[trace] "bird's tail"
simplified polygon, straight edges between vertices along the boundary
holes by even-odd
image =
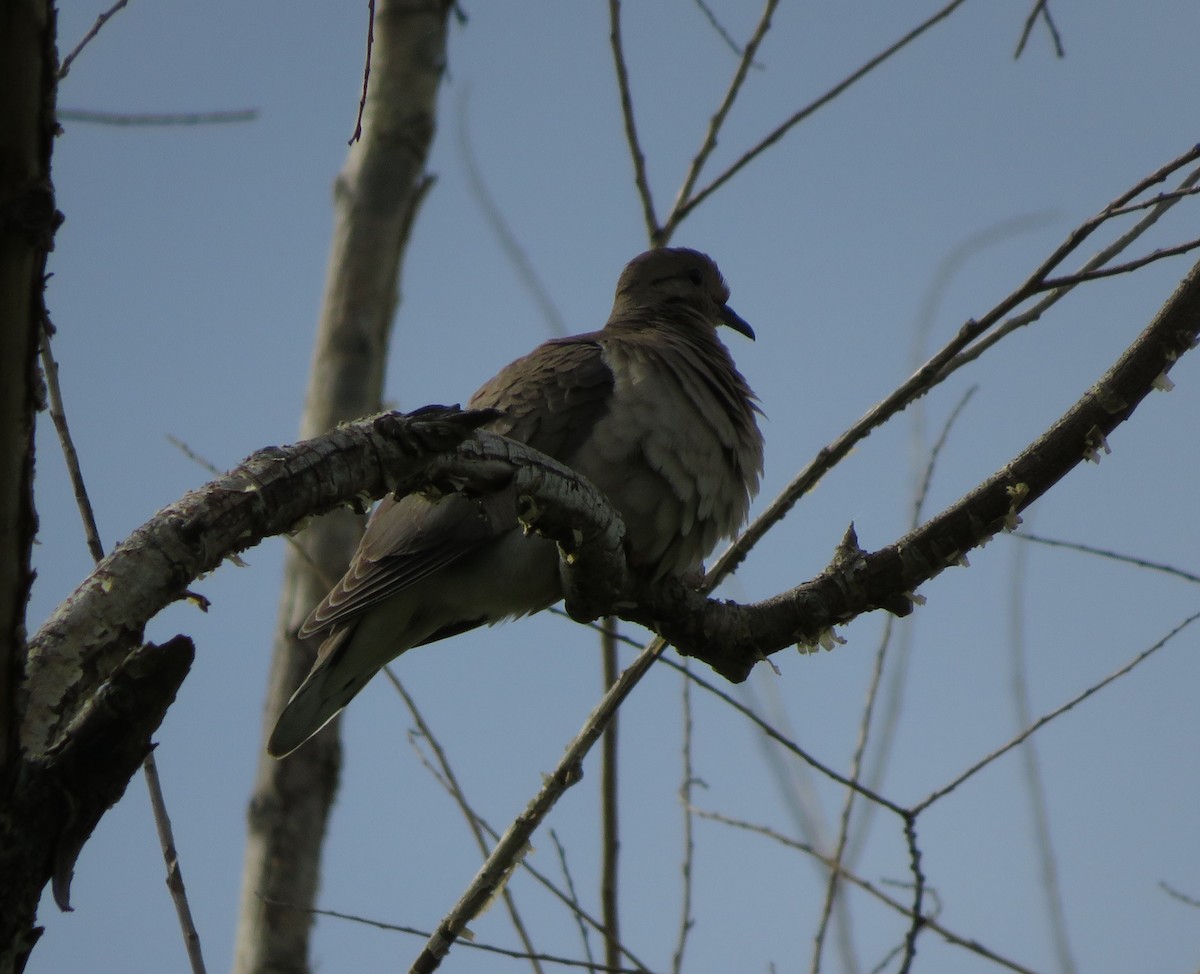
[[[320,730],[347,705],[378,671],[378,667],[347,666],[348,643],[357,626],[350,625],[336,631],[323,643],[318,653],[317,662],[283,709],[267,744],[268,753],[277,758],[284,757],[300,746]]]

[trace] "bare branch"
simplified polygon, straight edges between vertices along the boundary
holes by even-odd
[[[741,56],[743,52],[729,32],[719,20],[715,13],[705,0],[693,0],[715,31],[733,53]]]
[[[1057,58],[1065,58],[1065,51],[1061,36],[1049,10],[1048,0],[1037,0],[1026,20],[1014,56],[1014,60],[1019,59],[1024,50],[1033,28],[1039,16],[1044,20],[1051,36]]]
[[[794,839],[766,826],[751,823],[712,811],[696,810],[699,817],[764,836],[788,848],[792,848],[821,862],[829,868],[835,868],[835,862],[810,844]],[[990,950],[974,939],[959,935],[951,931],[932,916],[926,915],[920,919],[923,926],[935,932],[949,943],[966,949],[1019,974],[1035,974],[1032,970]],[[840,877],[898,913],[912,920],[913,915],[911,908],[885,893],[875,885],[843,867],[839,873]]]
[[[1195,184],[1200,181],[1200,167],[1185,176],[1176,191],[1160,194],[1153,199],[1136,204],[1114,202],[1102,212],[1101,217],[1110,218],[1147,207],[1151,211],[1129,230],[1087,260],[1080,269],[1085,272],[1100,268],[1142,235],[1182,198],[1200,191]],[[1069,293],[1071,286],[1052,291],[1027,310],[1008,319],[991,333],[957,355],[946,369],[948,375],[977,357],[1012,332],[1038,320],[1046,310]],[[1179,159],[1168,165],[1172,171],[1179,167]]]
[[[701,203],[757,157],[777,142],[795,126],[834,99],[893,55],[905,47],[935,25],[950,16],[966,0],[954,0],[945,6],[818,98],[793,114],[689,200],[677,204],[674,213],[676,226]]]
[[[5,876],[21,880],[0,884],[1,915],[11,916],[26,886],[40,891],[50,879],[56,904],[69,910],[70,885],[77,856],[103,814],[122,797],[129,780],[152,747],[150,741],[190,667],[195,652],[190,640],[179,636],[160,646],[147,643],[134,648],[65,728],[53,752],[23,756],[11,801],[5,810],[6,824],[37,823],[19,834],[20,841],[7,841],[0,849],[0,865]]]
[[[895,544],[870,554],[859,550],[852,536],[822,576],[773,598],[745,607],[708,600],[670,580],[652,592],[640,593],[642,603],[621,615],[650,626],[686,653],[702,659],[730,680],[743,680],[758,658],[794,643],[811,644],[830,627],[863,612],[883,607],[902,612],[893,600],[915,589],[949,565],[962,564],[965,553],[1001,530],[1015,528],[1020,512],[1082,461],[1097,456],[1110,434],[1162,380],[1177,358],[1192,348],[1200,335],[1200,264],[1193,268],[1156,317],[1113,366],[1081,399],[1032,445],[961,500]],[[728,564],[728,556],[721,557],[708,579]]]
[[[555,829],[551,827],[547,832],[555,847],[566,886],[566,901],[571,908],[579,929],[582,944],[588,962],[594,966],[595,962],[587,926],[568,862],[566,850]],[[527,859],[524,864],[529,869]]]
[[[669,240],[683,215],[683,207],[687,203],[702,170],[717,143],[719,132],[743,84],[758,48],[770,27],[771,19],[779,0],[767,0],[754,32],[742,54],[729,87],[721,103],[712,118],[702,144],[692,161],[661,233],[661,243]]]
[[[260,110],[251,108],[219,111],[177,113],[129,113],[72,109],[62,109],[57,113],[60,120],[118,126],[135,126],[150,127],[183,126],[237,123],[257,120]]]
[[[50,339],[51,327],[48,321],[43,321],[40,352],[49,401],[49,410],[57,435],[83,525],[87,546],[94,561],[99,561],[105,556],[94,514],[67,421],[61,393],[58,364],[54,357]]]
[[[520,862],[521,868],[565,906],[575,918],[580,928],[586,956],[591,959],[592,953],[587,931],[589,927],[603,934],[604,926],[601,920],[592,916],[581,904],[566,864],[565,853],[553,828],[548,832],[556,846],[567,885],[565,892],[529,862],[528,856]],[[440,785],[458,802],[461,795],[454,794],[451,783],[442,771],[434,767],[432,761],[421,752],[422,763]],[[468,805],[463,805],[464,811],[493,841],[500,839],[499,833],[480,815]],[[639,969],[645,969],[646,965],[622,944],[621,951],[628,961]],[[390,673],[390,668],[385,668],[385,673]]]
[[[1084,271],[1057,278],[1045,278],[1038,288],[1042,291],[1051,291],[1071,287],[1079,283],[1127,273],[1167,257],[1182,255],[1200,247],[1200,237],[1175,246],[1157,249],[1151,253],[1124,263],[1094,270]]]
[[[1032,542],[1052,547],[1058,547],[1099,556],[1172,575],[1190,582],[1200,584],[1200,576],[1173,566],[1081,543],[1047,538],[1024,531],[1019,531],[1012,535],[1015,539]]]
[[[1032,825],[1032,844],[1041,879],[1037,889],[1045,908],[1046,921],[1057,958],[1057,969],[1064,974],[1076,974],[1078,968],[1071,946],[1062,885],[1050,817],[1046,784],[1037,740],[1030,736],[1020,748],[1019,758]],[[1033,719],[1028,666],[1028,648],[1025,630],[1025,593],[1029,546],[1017,546],[1013,551],[1013,561],[1010,577],[1008,648],[1011,668],[1010,690],[1015,726],[1022,727],[1030,725]]]
[[[160,845],[167,867],[167,882],[177,914],[178,921],[183,932],[185,947],[193,974],[206,974],[200,939],[193,920],[187,896],[170,819],[166,805],[156,763],[152,753],[147,755],[142,766],[147,785]]]
[[[454,771],[453,767],[440,742],[425,719],[415,700],[407,691],[391,666],[385,666],[383,670],[386,677],[400,696],[417,726],[416,733],[426,741],[432,751],[438,767],[430,769],[444,786],[455,802],[467,823],[482,855],[486,857],[488,848],[481,822],[470,805]],[[520,915],[514,898],[506,885],[502,895],[514,928],[532,962],[533,970],[539,974],[542,970],[527,929]]]
[[[830,766],[824,764],[793,741],[782,734],[775,726],[764,719],[724,690],[669,657],[664,657],[659,663],[673,668],[685,675],[688,680],[719,699],[751,722],[766,736],[821,774],[902,818],[908,813],[903,807],[857,782],[840,774]]]
[[[644,155],[641,148],[634,119],[632,98],[626,60],[623,49],[620,20],[621,6],[620,0],[609,0],[610,26],[610,42],[612,50],[626,137],[634,168],[635,182],[642,205],[648,237],[652,245],[658,245],[661,240],[661,231],[655,213],[652,195],[647,179]]]
[[[94,38],[109,19],[128,4],[129,0],[117,0],[112,6],[101,13],[88,31],[78,43],[61,62],[58,72],[58,79],[60,83],[67,75],[73,62],[90,41]]]
[[[1194,908],[1200,908],[1200,899],[1184,893],[1164,881],[1160,881],[1158,885],[1167,895],[1185,904]]]
[[[1200,158],[1200,148],[1198,144],[1141,180],[1097,214],[1075,228],[1023,283],[980,318],[968,320],[948,343],[931,357],[894,391],[867,412],[837,439],[820,450],[812,462],[802,470],[716,561],[708,574],[714,585],[737,567],[757,542],[861,440],[970,360],[973,346],[985,343],[983,336],[1017,307],[1039,292],[1046,277],[1088,238],[1109,216],[1175,171]]]
[[[565,336],[568,332],[567,326],[548,289],[538,274],[524,247],[520,243],[486,184],[469,136],[468,117],[469,88],[463,87],[458,100],[456,133],[469,189],[483,213],[485,221],[497,238],[503,251],[526,290],[538,307],[549,331],[556,336]]]
[[[138,641],[149,618],[182,594],[193,579],[265,537],[294,530],[303,519],[353,501],[365,487],[375,497],[419,478],[442,450],[454,446],[489,414],[456,412],[443,407],[424,410],[407,417],[385,414],[290,448],[262,450],[228,474],[167,507],[116,547],[32,637],[26,683],[27,703],[22,741],[28,753],[39,754],[51,746],[70,717]]]
[[[682,775],[679,791],[683,817],[683,854],[681,866],[681,879],[682,889],[679,931],[672,961],[672,974],[683,974],[683,960],[689,935],[695,923],[692,913],[693,883],[693,868],[695,852],[693,792],[697,782],[693,764],[693,726],[690,671],[689,661],[685,658],[681,683],[682,721],[683,725],[681,753]]]
[[[352,145],[361,139],[362,133],[362,122],[368,95],[370,72],[374,43],[375,0],[368,0],[368,26],[361,94],[357,112],[355,129],[351,137],[348,141],[348,145]]]
[[[171,823],[153,753],[148,751],[142,765],[167,874],[167,886],[173,901],[193,974],[204,974],[205,968],[199,935],[194,924],[173,837]],[[41,339],[41,355],[50,404],[50,410],[82,520],[87,544],[94,561],[98,563],[103,557],[103,550],[94,514],[67,420],[58,379],[58,365],[54,358],[50,338],[52,329],[48,320],[44,320]],[[59,908],[68,909],[67,890],[60,885],[56,890]]]
[[[482,951],[516,959],[550,963],[573,968],[585,968],[589,971],[606,972],[610,974],[653,974],[648,969],[640,965],[632,968],[595,964],[588,960],[578,960],[551,954],[516,951],[480,942],[473,939],[465,939],[461,942],[468,947]],[[434,936],[427,931],[328,909],[313,909],[312,914],[345,920],[383,930],[409,934],[425,938]]]
[[[589,715],[583,728],[569,746],[553,772],[545,776],[543,786],[527,807],[508,828],[481,869],[450,912],[441,922],[411,967],[411,974],[428,974],[437,969],[453,944],[461,938],[466,927],[504,883],[515,866],[528,851],[530,838],[565,791],[580,780],[582,760],[599,738],[612,716],[666,648],[663,640],[654,640],[621,675]]]
[[[933,791],[910,809],[914,815],[919,814],[934,803],[947,795],[981,770],[1023,742],[1038,730],[1135,668],[1166,645],[1177,635],[1200,618],[1200,613],[1195,613],[1185,619],[1154,644],[1137,654],[1133,659],[1054,710],[1044,715],[1008,742],[978,761],[947,784]]]
[[[921,868],[921,855],[915,829],[917,813],[913,812],[906,815],[904,819],[904,832],[909,854],[910,869],[914,877],[912,906],[910,908],[910,926],[905,939],[902,963],[899,974],[909,974],[916,954],[916,939],[929,922],[923,912],[923,904],[925,889],[925,877]]]
[[[601,752],[600,816],[601,869],[600,888],[601,910],[604,926],[605,961],[610,968],[618,965],[621,951],[619,877],[620,850],[619,761],[619,713],[614,711],[603,733]],[[607,691],[616,681],[619,670],[617,643],[617,620],[607,615],[602,621],[601,644],[603,688]]]

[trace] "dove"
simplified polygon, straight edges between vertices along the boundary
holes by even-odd
[[[717,333],[723,325],[753,340],[753,329],[728,306],[729,290],[712,258],[693,249],[659,248],[632,259],[619,277],[611,314],[602,330],[546,342],[487,381],[469,401],[469,407],[499,411],[484,428],[521,442],[575,469],[603,492],[624,521],[628,566],[651,580],[694,572],[721,538],[732,536],[745,521],[764,466],[757,400]],[[478,496],[413,494],[379,501],[347,571],[299,629],[300,638],[325,635],[311,671],[283,709],[268,743],[268,752],[280,758],[294,750],[333,719],[383,666],[405,651],[478,627],[540,611],[562,599],[556,544],[521,530],[514,487],[506,486]]]

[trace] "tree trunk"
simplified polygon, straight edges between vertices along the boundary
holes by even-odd
[[[413,220],[428,180],[423,170],[433,135],[437,90],[444,70],[447,26],[453,3],[383,0],[377,11],[362,139],[352,146],[336,187],[333,243],[301,430],[305,438],[379,409],[390,328],[397,301],[400,266]],[[309,939],[319,880],[319,856],[341,764],[337,720],[301,749],[282,761],[272,760],[263,749],[251,802],[234,970],[238,973],[307,971]],[[303,618],[345,568],[361,530],[358,520],[347,512],[327,516],[302,535],[303,554],[293,551],[287,558],[264,717],[264,738],[313,661],[314,646],[300,644],[294,635]]]
[[[57,220],[50,174],[50,159],[53,135],[56,58],[53,7],[42,0],[8,0],[0,6],[0,810],[0,972],[20,971],[39,932],[35,926],[37,903],[46,875],[42,869],[16,880],[9,868],[25,861],[32,851],[22,836],[20,814],[12,801],[18,782],[17,746],[19,722],[16,693],[25,653],[25,610],[32,579],[30,555],[36,524],[32,492],[34,415],[41,397],[36,362],[43,313],[43,285],[47,255]]]

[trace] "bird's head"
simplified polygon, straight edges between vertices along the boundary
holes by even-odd
[[[628,263],[618,282],[611,321],[628,320],[660,315],[697,317],[714,326],[724,324],[753,340],[755,336],[753,328],[728,306],[729,289],[714,261],[704,253],[684,248],[660,248],[645,252]]]

